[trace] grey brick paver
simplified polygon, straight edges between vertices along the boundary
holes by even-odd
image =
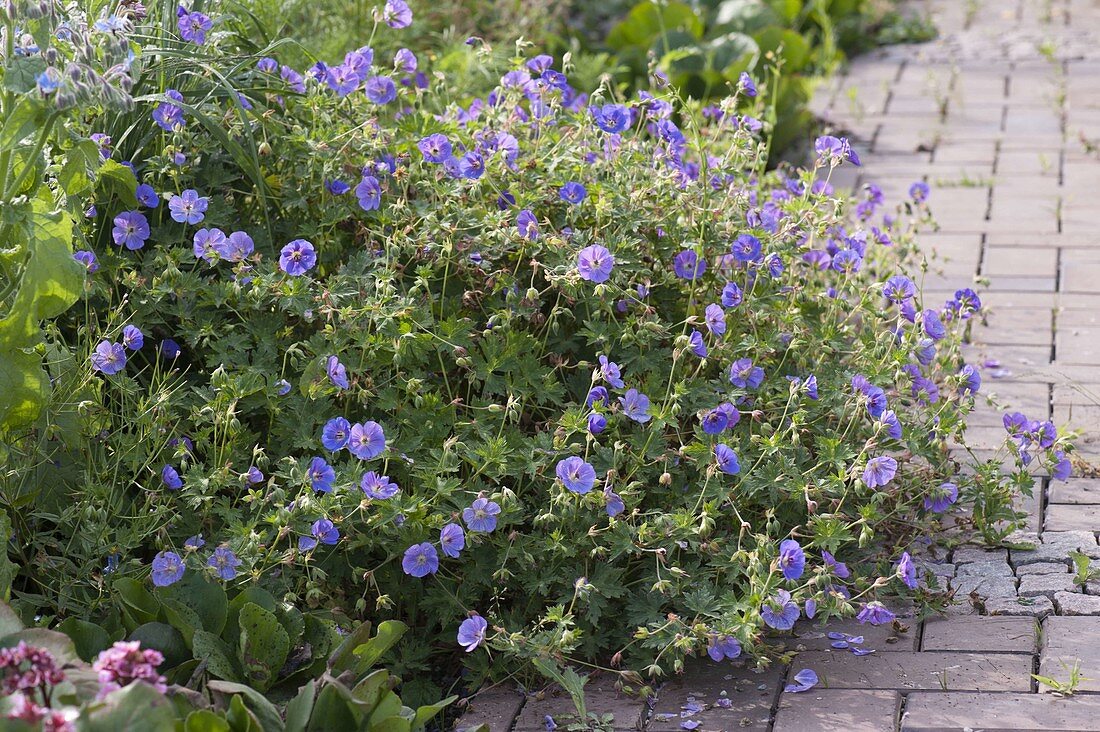
[[[951,618],[933,618],[925,622],[921,647],[923,651],[1007,652],[1034,652],[1038,625],[1034,619],[1023,617],[987,617],[971,615]]]
[[[1066,682],[1075,663],[1079,663],[1079,670],[1083,678],[1077,690],[1095,692],[1100,691],[1100,617],[1062,617],[1052,616],[1043,621],[1043,640],[1040,658],[1040,675]],[[1040,686],[1040,692],[1051,691],[1048,687]]]
[[[1029,691],[1031,687],[1032,654],[983,654],[955,652],[881,653],[861,657],[845,652],[806,652],[798,656],[793,665],[795,669],[810,668],[816,672],[824,688],[904,690],[976,690]]]
[[[1078,732],[1100,729],[1100,697],[1084,695],[1067,698],[1054,698],[1048,695],[1013,693],[950,693],[944,694],[916,693],[909,695],[901,727],[904,732],[943,732],[958,730],[981,730],[985,732]]]
[[[894,729],[900,709],[900,696],[894,691],[870,691],[846,689],[814,689],[810,691],[796,694],[784,693],[780,700],[773,730],[777,732],[810,732],[814,730],[844,730],[848,732],[877,732]]]

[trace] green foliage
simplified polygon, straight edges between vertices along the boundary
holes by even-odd
[[[76,732],[116,732],[120,730],[219,732],[298,732],[339,729],[367,732],[421,732],[455,697],[414,709],[403,706],[394,689],[401,681],[382,669],[374,670],[372,661],[390,648],[400,633],[394,626],[371,639],[369,630],[356,629],[349,637],[366,639],[347,651],[359,660],[345,673],[309,681],[281,708],[271,701],[256,686],[216,680],[205,683],[203,693],[184,693],[177,687],[159,687],[144,681],[126,683],[116,690],[104,689],[66,634],[76,631],[80,643],[86,642],[87,630],[70,624],[59,626],[65,633],[37,628],[24,629],[9,607],[0,603],[0,648],[10,648],[22,643],[49,654],[56,673],[49,682],[23,689],[0,701],[0,716],[10,711],[23,695],[33,704],[71,720]],[[254,619],[267,611],[250,602],[243,607],[245,629],[255,627],[278,633],[274,628]],[[143,647],[152,647],[157,630],[143,634]],[[4,718],[4,729],[14,729],[12,720]],[[334,655],[328,666],[335,668],[337,661]]]
[[[817,78],[831,73],[847,54],[863,50],[877,42],[896,42],[913,36],[919,23],[890,9],[890,3],[873,0],[716,0],[698,3],[643,1],[637,4],[610,30],[605,41],[630,71],[626,79],[632,86],[647,86],[646,76],[658,69],[685,94],[704,100],[724,97],[736,89],[740,73],[748,72],[760,81],[769,80],[760,92],[770,97],[766,121],[770,126],[771,150],[782,152],[807,138],[814,119],[807,109]]]

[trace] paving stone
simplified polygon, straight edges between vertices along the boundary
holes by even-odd
[[[831,644],[833,640],[828,637],[828,632],[837,632],[864,638],[860,646],[880,652],[889,651],[917,651],[918,636],[916,624],[909,625],[902,621],[877,626],[860,623],[852,617],[845,619],[831,619],[823,625],[817,623],[801,622],[795,625],[793,639],[796,649],[811,651],[832,651]]]
[[[1021,578],[1017,594],[1021,597],[1031,597],[1044,596],[1052,598],[1056,592],[1073,592],[1075,588],[1072,574],[1066,573],[1064,574],[1053,574],[1027,575]]]
[[[923,577],[930,573],[941,580],[948,579],[955,576],[956,572],[956,566],[950,563],[926,562],[916,561],[918,577]]]
[[[1062,563],[1068,566],[1070,562],[1068,554],[1071,549],[1064,546],[1055,546],[1047,544],[1041,544],[1030,550],[1020,550],[1012,549],[1011,554],[1011,564],[1017,568],[1028,564],[1043,563]]]
[[[1007,561],[1008,557],[1007,550],[1002,548],[994,549],[988,549],[983,547],[965,546],[960,546],[955,549],[952,556],[952,561],[957,565],[961,565],[974,562],[983,561]]]
[[[848,732],[878,732],[895,729],[900,706],[900,695],[893,691],[871,691],[852,689],[815,689],[795,694],[785,693],[781,696],[774,725],[773,732],[805,732],[815,730],[844,730]]]
[[[950,585],[955,592],[957,597],[961,598],[968,597],[975,593],[979,598],[1001,597],[1017,597],[1016,579],[1012,576],[996,576],[992,577],[963,575],[952,579]]]
[[[615,730],[626,730],[641,729],[646,706],[643,700],[626,696],[615,690],[613,685],[614,679],[608,675],[590,680],[584,688],[587,711],[601,715],[611,715]],[[570,696],[559,689],[552,689],[545,692],[530,695],[521,710],[513,728],[518,732],[546,732],[545,716],[550,715],[560,726],[565,727],[576,721],[576,710]]]
[[[1025,616],[1035,618],[1042,618],[1052,614],[1055,610],[1051,599],[1044,596],[1032,598],[989,598],[983,602],[985,610],[990,616]]]
[[[1058,615],[1077,616],[1091,616],[1100,615],[1100,597],[1073,592],[1056,592],[1053,599]]]
[[[1062,531],[1071,530],[1087,530],[1091,528],[1100,527],[1100,505],[1090,504],[1071,505],[1057,504],[1052,504],[1047,507],[1046,526],[1048,530]]]
[[[958,565],[955,577],[959,578],[968,577],[983,577],[987,578],[998,577],[1012,577],[1014,573],[1012,567],[1005,561],[997,560],[995,561],[984,561]]]
[[[1040,652],[1040,675],[1062,681],[1068,681],[1075,663],[1079,663],[1079,671],[1082,678],[1077,688],[1081,691],[1100,692],[1100,617],[1069,617],[1051,616],[1044,620],[1042,626],[1042,648]],[[1051,692],[1050,687],[1039,684],[1039,692]]]
[[[780,691],[786,671],[784,666],[777,664],[759,673],[744,662],[716,664],[706,660],[688,664],[684,674],[670,680],[659,689],[654,700],[646,729],[657,732],[683,732],[681,713],[691,700],[704,708],[689,718],[700,723],[697,732],[704,730],[736,730],[743,729],[764,731],[768,729],[772,710]],[[544,724],[537,730],[545,732]]]
[[[1100,504],[1100,480],[1094,479],[1072,478],[1067,482],[1053,481],[1048,489],[1048,502],[1055,504]]]
[[[480,725],[487,725],[491,732],[509,732],[525,700],[523,693],[500,688],[494,688],[479,692],[466,701],[466,710],[455,726],[455,732],[475,728]]]
[[[972,615],[948,618],[931,618],[925,621],[921,644],[922,651],[1008,652],[1018,652],[1029,653],[1035,650],[1037,624],[1033,619],[1024,617],[992,617]]]
[[[1038,562],[1038,563],[1022,565],[1018,567],[1016,573],[1018,577],[1022,578],[1027,575],[1063,574],[1068,572],[1069,568],[1066,564],[1060,563],[1054,563]]]
[[[901,725],[902,732],[946,732],[950,730],[980,730],[984,732],[1077,732],[1100,729],[1100,697],[1085,695],[1066,698],[1055,698],[1050,695],[1019,693],[915,693],[909,695]]]
[[[807,652],[798,655],[793,665],[796,669],[812,668],[817,674],[823,688],[922,690],[981,690],[1030,691],[1032,660],[1031,654],[931,652],[879,653],[861,657],[848,653]]]

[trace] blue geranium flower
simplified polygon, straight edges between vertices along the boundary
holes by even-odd
[[[576,455],[560,460],[556,467],[556,476],[569,491],[580,494],[586,494],[594,487],[596,480],[596,473],[594,467]]]

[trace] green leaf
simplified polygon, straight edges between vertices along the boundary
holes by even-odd
[[[154,648],[162,653],[164,657],[163,667],[167,669],[172,668],[190,659],[192,656],[180,632],[175,628],[165,623],[157,622],[151,622],[142,625],[135,629],[129,636],[130,641],[136,640],[141,642],[142,647]]]
[[[52,211],[53,203],[46,190],[46,196],[33,199],[28,210],[22,213],[23,221],[7,222],[15,245],[25,250],[22,274],[6,316],[0,322],[0,428],[26,425],[37,418],[50,387],[39,355],[28,350],[41,338],[39,324],[41,320],[56,317],[76,302],[82,292],[85,274],[83,267],[72,258],[73,221],[66,211]]]
[[[711,33],[732,31],[748,33],[752,33],[762,28],[779,22],[779,18],[774,10],[761,0],[723,0],[719,4],[715,13]]]
[[[31,56],[17,56],[5,65],[4,74],[0,84],[3,88],[18,94],[22,94],[37,89],[37,77],[46,70],[47,66],[42,54]]]
[[[131,613],[141,623],[155,621],[159,613],[160,606],[155,597],[146,589],[142,583],[127,577],[120,577],[115,580],[112,586]]]
[[[753,36],[762,54],[770,52],[775,53],[783,62],[782,70],[784,73],[797,72],[803,69],[809,60],[811,50],[809,42],[800,34],[790,29],[772,26],[757,33]]]
[[[284,724],[277,708],[262,694],[249,686],[232,682],[215,680],[208,683],[208,688],[217,694],[227,696],[238,694],[244,697],[247,701],[246,705],[261,723],[265,732],[283,732]]]
[[[383,692],[391,689],[393,684],[387,685],[390,680],[389,670],[380,669],[369,674],[358,683],[352,690],[351,695],[361,706],[366,711],[372,710],[378,702]]]
[[[145,682],[136,682],[109,694],[102,703],[85,708],[79,719],[78,729],[88,732],[119,732],[123,730],[140,730],[144,732],[174,732],[176,728],[175,716],[171,702]]]
[[[178,582],[156,590],[157,596],[183,605],[193,611],[201,623],[198,627],[220,636],[225,625],[229,610],[229,603],[224,588],[218,583],[209,581],[199,572],[189,572]]]
[[[434,718],[438,713],[455,701],[458,697],[454,695],[442,700],[434,704],[421,706],[416,710],[415,716],[412,722],[412,728],[413,732],[421,732],[426,726],[427,722]]]
[[[4,547],[0,552],[0,602],[5,603],[10,601],[11,587],[18,570],[17,566],[11,562],[6,549],[12,537],[12,528],[7,513],[0,508],[0,547]],[[0,605],[0,636],[21,628],[21,623],[11,630],[7,630],[4,616],[7,613],[15,614],[5,605]]]
[[[253,603],[246,603],[241,609],[239,617],[240,632],[239,656],[249,682],[258,689],[266,690],[274,683],[287,658],[290,648],[289,636],[274,614]]]
[[[29,645],[33,645],[46,649],[52,654],[59,665],[68,664],[80,664],[80,658],[71,639],[63,633],[42,628],[28,628],[7,635],[0,639],[0,648],[14,647],[21,641],[25,641]]]
[[[22,98],[0,128],[0,151],[10,150],[15,148],[25,139],[41,128],[46,116],[44,106],[32,97],[28,96]]]
[[[186,719],[184,725],[184,732],[229,732],[230,726],[226,719],[209,710],[197,710],[189,714]]]
[[[702,37],[704,29],[703,23],[690,5],[682,2],[671,2],[658,4],[654,2],[643,2],[634,6],[626,18],[612,28],[607,39],[607,45],[616,50],[622,50],[633,47],[648,47],[664,34],[676,31],[682,31],[697,39]]]
[[[0,639],[12,633],[15,633],[23,629],[23,623],[19,617],[12,608],[5,603],[0,603]]]
[[[316,681],[312,679],[300,688],[298,694],[286,705],[285,716],[285,732],[305,732],[311,715],[316,697]]]
[[[308,732],[329,732],[333,730],[352,730],[359,729],[359,720],[357,715],[353,710],[353,706],[345,696],[348,692],[340,683],[330,683],[325,684],[318,696],[307,728]]]
[[[163,598],[161,602],[164,615],[170,625],[178,631],[189,648],[192,644],[194,631],[202,628],[203,624],[199,614],[188,606],[175,599]]]
[[[274,613],[277,608],[277,603],[274,597],[267,591],[255,586],[249,586],[236,595],[230,603],[226,623],[220,635],[229,643],[236,644],[240,634],[239,615],[241,608],[247,603],[251,602],[258,605],[268,611]]]
[[[205,630],[195,630],[192,639],[192,652],[195,657],[203,660],[209,673],[218,678],[231,681],[240,681],[242,677],[240,669],[231,649],[221,638]]]
[[[58,625],[58,630],[66,634],[73,642],[77,652],[81,659],[90,663],[100,652],[111,645],[110,637],[106,630],[96,624],[76,618],[68,618]]]
[[[258,719],[245,705],[240,696],[234,696],[230,703],[227,715],[231,728],[234,732],[264,732],[262,725]]]
[[[354,653],[356,657],[355,667],[360,675],[369,669],[387,652],[393,647],[408,630],[408,626],[399,621],[387,620],[379,624],[376,635],[369,640],[355,648]]]
[[[355,628],[344,639],[329,658],[328,665],[334,675],[338,675],[351,668],[352,664],[355,660],[354,653],[359,646],[369,641],[372,625],[368,620]]]
[[[132,170],[116,161],[110,159],[103,162],[98,171],[97,182],[100,187],[105,189],[106,193],[115,195],[128,207],[136,207],[138,203],[136,195],[137,180]]]
[[[92,188],[93,181],[101,165],[102,161],[98,146],[92,140],[84,140],[69,149],[66,153],[66,160],[58,174],[58,182],[68,196],[76,196],[84,194]]]

